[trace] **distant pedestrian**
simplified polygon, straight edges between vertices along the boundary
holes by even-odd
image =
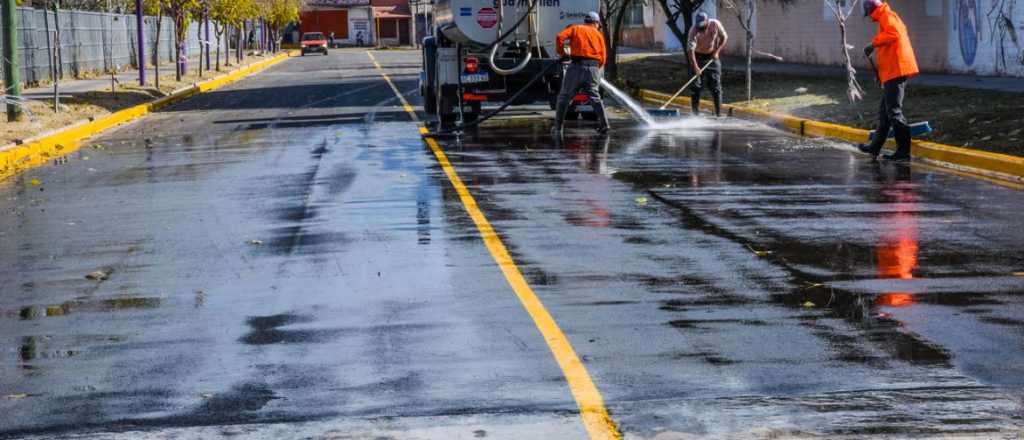
[[[577,93],[582,93],[587,96],[599,123],[598,132],[604,134],[610,129],[600,95],[600,85],[607,56],[604,37],[600,30],[600,16],[594,11],[587,13],[583,24],[572,24],[558,34],[556,48],[559,55],[569,57],[571,61],[563,77],[560,91],[557,99],[555,120],[553,131],[557,136],[561,134],[566,113]]]
[[[335,40],[335,34],[334,32],[330,32],[329,35],[329,47],[334,48],[336,47]]]
[[[693,113],[698,115],[702,89],[706,86],[709,87],[713,99],[716,116],[721,116],[722,91],[721,80],[721,67],[720,54],[728,40],[728,36],[720,20],[710,18],[706,12],[699,12],[695,18],[695,22],[688,35],[689,60],[692,75],[700,77],[692,84],[691,104]]]
[[[885,156],[886,160],[905,161],[910,160],[911,142],[911,130],[903,111],[903,104],[908,80],[919,73],[918,67],[906,26],[896,12],[892,10],[889,4],[880,0],[865,0],[863,6],[865,15],[878,23],[878,32],[871,43],[864,50],[865,55],[869,57],[876,52],[878,81],[883,85],[883,92],[879,113],[879,121],[870,145],[859,144],[860,150],[876,158],[888,137],[890,127],[894,132],[897,148],[894,154]]]
[[[364,45],[364,36],[362,31],[358,31],[356,35],[356,39],[357,45],[361,47],[362,46]]]

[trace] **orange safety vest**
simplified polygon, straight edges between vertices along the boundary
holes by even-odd
[[[918,74],[919,70],[911,43],[908,35],[907,28],[897,13],[891,9],[887,3],[883,3],[872,12],[871,16],[878,24],[878,32],[871,43],[876,49],[880,81],[884,83],[896,78],[913,76]]]
[[[579,57],[597,60],[602,68],[605,64],[606,58],[605,40],[601,32],[595,26],[584,24],[575,24],[568,27],[558,34],[556,41],[556,49],[559,55],[565,55],[563,52],[563,43],[566,39],[570,39],[570,55],[573,57]]]

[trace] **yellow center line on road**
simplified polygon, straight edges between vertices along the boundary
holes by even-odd
[[[555,320],[529,285],[500,238],[478,206],[474,198],[459,177],[443,150],[433,137],[423,137],[459,196],[464,207],[476,226],[486,247],[514,292],[542,335],[564,375],[579,409],[582,420],[591,440],[620,440],[622,436],[607,410],[602,397],[587,370]],[[415,112],[389,78],[371,53],[366,51],[378,70],[402,102],[407,112],[418,122]],[[428,130],[421,126],[420,133],[427,136]]]
[[[404,109],[416,123],[420,121],[414,109],[408,102],[390,78],[384,71],[384,70],[370,51],[366,51],[367,54],[380,74],[381,75],[400,101]]]

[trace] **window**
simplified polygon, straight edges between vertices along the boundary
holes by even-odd
[[[644,10],[645,4],[641,1],[634,1],[625,12],[624,25],[627,27],[644,27]]]

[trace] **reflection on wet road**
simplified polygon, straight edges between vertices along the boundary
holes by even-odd
[[[202,96],[94,140],[64,161],[0,184],[0,399],[0,438],[88,436],[136,439],[142,430],[159,438],[588,438],[563,372],[482,242],[476,226],[394,93],[362,52],[336,51],[330,57],[295,58],[236,85]],[[742,121],[687,120],[665,130],[640,131],[621,119],[608,139],[570,128],[562,141],[550,138],[543,120],[510,117],[459,140],[442,140],[440,145],[531,286],[564,332],[627,438],[741,438],[972,435],[982,438],[1014,438],[1024,427],[1024,236],[1019,231],[1024,192],[925,168],[871,163],[843,146],[797,138]],[[407,99],[416,105],[417,54],[385,51],[374,55]]]
[[[871,163],[834,146],[795,138],[738,121],[715,123],[694,120],[668,132],[617,131],[610,139],[596,139],[584,130],[557,143],[544,133],[544,126],[492,128],[448,146],[450,158],[538,291],[577,347],[624,432],[645,436],[677,431],[713,437],[783,434],[858,435],[881,433],[970,433],[1021,429],[1023,281],[1011,274],[1024,264],[1024,238],[1015,232],[1024,193],[915,167]]]

